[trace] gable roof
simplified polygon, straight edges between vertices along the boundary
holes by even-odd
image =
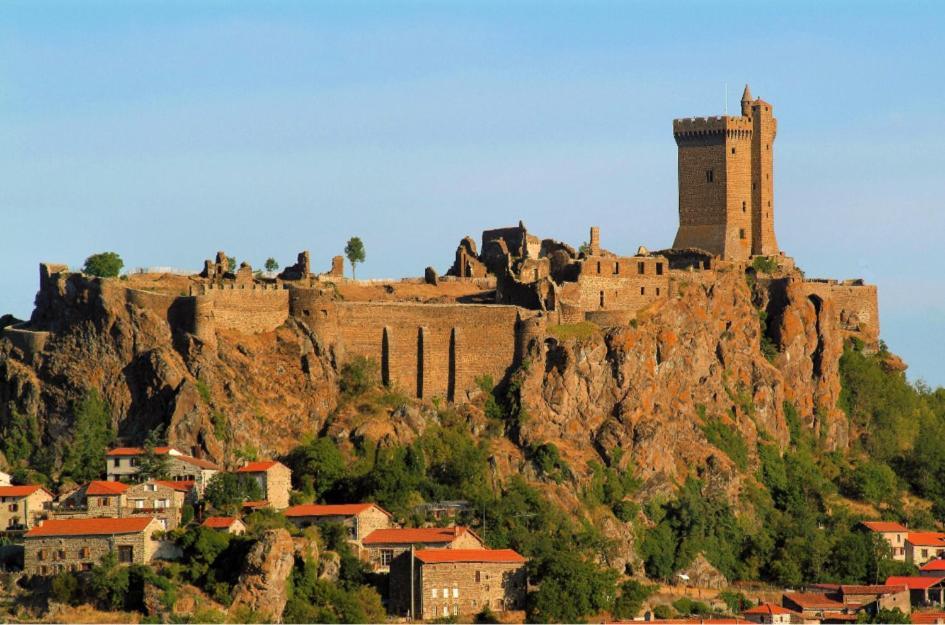
[[[260,461],[250,462],[236,470],[240,473],[259,472],[264,472],[274,467],[279,466],[286,468],[285,465],[277,461],[270,460],[268,461]]]
[[[290,507],[284,511],[284,515],[288,517],[331,516],[354,516],[374,507],[388,516],[392,515],[373,503],[356,503],[352,504],[302,504]]]
[[[102,518],[47,520],[41,525],[30,530],[24,535],[28,538],[35,537],[101,535],[136,533],[144,530],[156,520],[148,515],[143,517]]]
[[[117,447],[106,452],[106,457],[127,456],[134,456],[143,455],[147,451],[142,447]],[[179,450],[168,446],[162,446],[160,447],[155,447],[154,452],[159,455],[164,455],[173,452],[180,454]]]
[[[22,485],[0,486],[0,496],[5,497],[25,497],[30,495],[41,489],[51,496],[53,495],[46,488],[41,485],[33,484],[28,485]]]
[[[913,545],[924,546],[945,547],[945,533],[937,532],[909,532],[907,536],[906,540]]]
[[[872,531],[882,533],[897,532],[908,532],[909,530],[898,522],[877,521],[865,521],[860,523]]]
[[[881,595],[901,592],[906,590],[906,586],[902,584],[868,585],[852,585],[844,584],[840,586],[840,592],[845,595]]]
[[[831,599],[824,593],[785,593],[782,600],[789,600],[803,609],[842,609],[844,604],[835,600]]]
[[[226,529],[230,527],[240,520],[234,517],[210,516],[203,521],[202,526],[215,529]]]
[[[945,612],[938,611],[920,612],[913,611],[910,615],[910,619],[913,624],[928,624],[945,623]]]
[[[116,495],[124,493],[130,487],[126,484],[115,481],[106,481],[96,480],[89,483],[86,488],[86,495],[98,496],[109,495]]]
[[[945,559],[938,558],[931,560],[920,567],[920,571],[926,572],[931,571],[945,571]]]
[[[414,552],[414,557],[424,563],[486,562],[507,563],[525,563],[526,559],[515,551],[511,549],[422,549]]]
[[[189,492],[195,487],[195,480],[158,480],[151,480],[153,483],[168,487],[180,492]]]
[[[796,614],[794,611],[771,603],[763,603],[759,605],[742,612],[743,615],[765,614],[769,615]]]
[[[887,578],[886,585],[902,585],[911,590],[925,590],[940,583],[945,580],[945,576],[892,576]]]
[[[224,469],[223,468],[209,461],[182,454],[180,455],[171,456],[173,461],[179,461],[196,466],[202,469],[221,471]]]
[[[412,528],[399,528],[377,529],[364,538],[363,544],[417,544],[430,543],[434,544],[451,542],[468,532],[482,542],[478,535],[465,527],[459,526],[452,527]]]
[[[261,500],[247,500],[242,503],[242,508],[247,509],[254,509],[265,508],[269,506],[269,500],[263,499]]]

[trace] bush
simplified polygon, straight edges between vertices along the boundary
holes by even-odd
[[[722,451],[743,471],[747,466],[748,460],[748,448],[740,432],[734,427],[725,423],[718,417],[713,417],[705,420],[702,426],[702,430],[709,442]]]
[[[376,362],[372,359],[361,356],[356,356],[341,368],[339,383],[340,392],[349,397],[358,397],[378,384],[378,368]]]
[[[205,499],[216,509],[222,511],[232,511],[245,501],[259,500],[263,496],[258,483],[255,479],[242,477],[237,474],[221,472],[213,476],[208,483],[204,495]]]
[[[75,600],[78,587],[78,580],[75,575],[69,572],[60,572],[52,580],[50,588],[50,598],[59,603],[71,604]]]
[[[878,505],[883,503],[895,504],[898,497],[898,479],[893,470],[885,463],[869,461],[865,461],[843,475],[841,482],[842,492],[851,497]]]
[[[644,584],[636,580],[631,579],[624,582],[620,588],[620,594],[614,603],[613,614],[615,618],[628,620],[635,618],[642,608],[643,604],[658,588],[657,586]]]
[[[113,252],[104,252],[89,256],[85,261],[82,272],[93,276],[106,278],[118,276],[123,266],[123,261],[117,253]]]
[[[557,483],[560,483],[571,477],[571,471],[569,466],[561,457],[558,448],[552,443],[543,443],[530,449],[531,461],[538,470],[540,475],[547,477]]]
[[[770,274],[776,272],[779,266],[776,259],[766,256],[756,256],[752,262],[752,268],[758,273]]]
[[[81,400],[73,404],[74,422],[72,443],[66,448],[62,471],[66,475],[78,482],[86,482],[99,478],[101,473],[100,462],[114,436],[112,428],[110,411],[106,402],[101,399],[97,391],[93,389],[85,392]]]

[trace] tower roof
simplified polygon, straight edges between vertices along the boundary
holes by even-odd
[[[752,101],[752,98],[750,90],[749,85],[746,83],[741,100],[743,102],[748,102]]]

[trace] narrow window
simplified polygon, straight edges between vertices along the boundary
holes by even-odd
[[[656,287],[656,296],[660,296],[660,287]]]
[[[735,155],[734,154],[736,153],[736,149],[737,148],[733,147],[731,149],[731,154]]]
[[[656,263],[656,274],[659,275],[663,275],[663,267],[662,263]]]
[[[600,291],[599,294],[599,307],[603,308],[604,306],[604,291]]]
[[[437,598],[438,594],[437,588],[432,588],[432,598]]]
[[[742,204],[742,210],[744,214],[746,211],[746,201],[743,201]]]
[[[133,561],[133,546],[129,545],[122,545],[118,547],[118,559],[120,563],[129,563]]]
[[[481,581],[481,571],[478,571],[478,569],[475,573],[475,581],[476,583],[480,583]]]
[[[645,272],[645,266],[644,262],[638,262],[638,274],[643,275]]]
[[[771,201],[769,199],[768,204],[769,209],[771,205]]]
[[[640,293],[641,295],[645,295],[645,287],[640,287]]]
[[[706,173],[706,182],[711,183],[714,181],[714,171],[712,170],[707,170]]]
[[[745,233],[745,229],[740,229],[739,231],[739,235],[740,239],[744,240],[746,237]]]
[[[597,274],[600,274],[601,272],[601,263],[599,260],[597,263]]]
[[[614,263],[613,272],[616,275],[620,274],[619,273],[619,262],[616,262]]]

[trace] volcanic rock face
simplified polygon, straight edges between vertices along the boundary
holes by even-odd
[[[281,622],[281,616],[287,601],[287,581],[294,565],[296,547],[289,533],[285,529],[267,530],[262,537],[252,548],[246,558],[243,570],[233,592],[233,601],[230,607],[230,614],[236,614],[241,610],[248,610],[254,613],[267,616],[270,622]]]

